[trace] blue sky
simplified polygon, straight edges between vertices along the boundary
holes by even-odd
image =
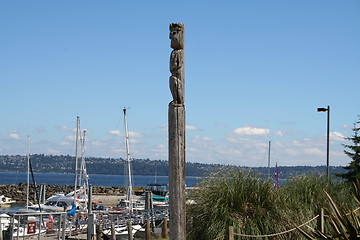
[[[331,107],[330,165],[346,165],[351,160],[343,152],[343,138],[351,136],[351,129],[359,114],[360,62],[360,1],[342,1],[323,0],[315,1],[259,1],[183,1],[179,6],[169,1],[34,1],[0,1],[0,79],[1,85],[0,154],[27,154],[27,135],[31,136],[31,153],[75,155],[74,131],[78,115],[81,120],[81,127],[87,131],[85,156],[108,157],[125,157],[122,107],[127,107],[132,154],[133,158],[167,159],[167,108],[172,96],[168,86],[170,45],[168,25],[173,22],[185,23],[185,93],[187,136],[187,161],[194,162],[233,164],[244,166],[267,166],[268,141],[271,141],[271,165],[326,165],[326,113],[317,113],[317,107]]]

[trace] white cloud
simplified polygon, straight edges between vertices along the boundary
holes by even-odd
[[[206,142],[212,141],[213,139],[207,136],[202,137],[198,135],[195,135],[193,141],[191,142],[197,143],[195,142],[200,143],[205,141]]]
[[[283,137],[284,136],[284,132],[280,130],[279,130],[274,133],[274,134],[278,136]]]
[[[57,127],[60,131],[69,132],[75,132],[76,130],[76,128],[72,128],[65,126],[60,126],[62,127]]]
[[[120,148],[115,148],[114,147],[113,152],[118,153],[124,153],[124,150]]]
[[[133,138],[130,138],[129,141],[129,143],[134,144],[138,144],[142,142],[140,141],[139,141]]]
[[[200,129],[198,127],[190,125],[186,125],[186,130],[194,131],[198,131]]]
[[[38,133],[46,132],[47,131],[45,127],[37,127],[36,130]]]
[[[53,155],[58,155],[62,153],[58,150],[54,149],[49,149],[48,148],[47,153]]]
[[[279,166],[314,165],[325,165],[326,155],[326,138],[325,134],[318,135],[304,134],[300,137],[296,137],[290,134],[291,129],[278,129],[274,130],[267,127],[256,127],[248,125],[243,125],[239,128],[230,128],[222,129],[221,134],[217,136],[206,129],[203,130],[199,127],[189,125],[186,130],[190,130],[187,135],[186,156],[186,160],[190,162],[198,162],[231,164],[243,166],[267,166],[268,154],[268,141],[271,140],[271,165],[277,162]],[[140,158],[159,159],[166,160],[168,156],[167,135],[158,128],[156,134],[145,134],[138,132],[130,132],[130,149],[131,155],[135,158]],[[104,136],[100,137],[89,134],[90,139],[85,144],[89,147],[86,151],[86,156],[125,157],[125,147],[122,130],[111,130],[107,129]],[[40,139],[36,141],[41,142],[45,145],[38,148],[39,144],[34,144],[34,152],[50,154],[67,154],[74,155],[75,141],[75,134],[72,129],[69,131],[60,133],[63,139],[57,143],[54,141],[46,142]],[[330,161],[330,165],[346,165],[349,161],[347,156],[343,154],[342,140],[345,134],[342,130],[335,130],[331,132]],[[6,154],[5,151],[20,152],[24,149],[16,151],[9,148],[10,144],[14,144],[14,139],[21,139],[22,134],[14,130],[10,130],[7,134],[7,138],[3,139],[4,150],[0,149]],[[167,127],[165,124],[162,128],[167,131]],[[71,128],[62,127],[64,131]],[[230,130],[226,134],[225,130]],[[8,136],[12,134],[11,138]]]
[[[122,135],[121,134],[119,130],[109,130],[108,133],[112,135],[118,136]]]
[[[131,132],[130,130],[129,135],[129,137],[134,137],[135,138],[142,137],[144,136],[140,133],[136,132]]]
[[[294,147],[302,147],[313,146],[318,145],[316,146],[323,145],[322,140],[321,142],[314,140],[316,139],[307,138],[303,138],[305,139],[295,140],[294,140],[288,144],[289,146]]]
[[[212,141],[213,139],[207,136],[206,136],[202,138],[204,139],[202,140],[207,141]]]
[[[267,128],[248,127],[247,127],[241,127],[243,128],[238,128],[233,131],[233,133],[240,135],[249,135],[247,136],[254,135],[259,136],[268,135],[270,132],[271,131]]]
[[[342,133],[338,132],[337,132],[333,131],[335,132],[330,132],[330,139],[332,140],[341,141],[345,140],[345,137]]]
[[[323,151],[319,150],[321,149],[315,148],[306,148],[302,151],[306,154],[311,155],[317,155],[321,156],[324,155]]]
[[[283,155],[286,155],[295,156],[299,154],[299,151],[297,149],[291,148],[284,148],[283,150],[282,148]]]
[[[65,137],[66,140],[75,141],[76,136],[72,135],[68,136]]]
[[[238,143],[241,141],[239,139],[232,137],[228,137],[226,138],[228,142],[233,143]]]
[[[166,152],[167,152],[168,149],[167,146],[163,145],[164,144],[160,144],[156,146],[155,147],[155,151],[158,152],[163,152],[161,153]]]
[[[15,140],[19,140],[20,138],[20,136],[16,133],[12,133],[8,135],[11,136],[9,137]]]
[[[199,149],[197,148],[191,147],[189,147],[185,150],[188,152],[199,152]]]
[[[104,146],[104,144],[102,142],[98,141],[93,141],[91,144],[94,146],[99,147]]]
[[[156,145],[152,150],[153,153],[155,158],[160,159],[168,159],[168,148],[167,146],[163,144],[158,144],[160,145]]]
[[[344,129],[349,129],[350,128],[349,125],[345,124],[341,127]]]
[[[197,135],[193,136],[188,136],[186,149],[187,153],[187,160],[193,162],[221,163],[228,164],[232,164],[244,166],[266,166],[268,155],[268,140],[259,137],[270,136],[270,130],[266,128],[252,127],[247,126],[233,130],[226,136],[225,140],[216,138],[211,141],[206,141],[206,137]],[[278,162],[278,165],[294,166],[303,165],[311,165],[313,166],[325,164],[324,159],[326,159],[326,138],[318,136],[308,136],[297,139],[286,138],[281,136],[288,134],[282,130],[277,132],[272,132],[273,137],[277,136],[278,138],[273,139],[271,146],[271,159],[272,163]],[[331,141],[330,152],[331,165],[344,165],[346,162],[346,157],[342,152],[342,148],[340,143],[335,141]],[[340,139],[343,134],[334,132],[332,139],[336,137]]]

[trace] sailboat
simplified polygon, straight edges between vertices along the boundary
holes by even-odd
[[[80,119],[81,118],[77,117],[76,131],[76,135],[75,139],[76,143],[75,150],[75,168],[74,187],[74,191],[70,192],[64,196],[73,199],[73,205],[75,205],[81,210],[86,210],[87,206],[88,196],[88,183],[89,177],[86,170],[85,153],[85,141],[86,131],[84,130],[82,135],[81,132],[80,123]],[[79,167],[79,141],[81,145],[81,156],[80,169]]]
[[[126,199],[121,199],[119,203],[120,210],[121,209],[131,213],[135,210],[144,210],[145,208],[145,204],[143,201],[135,200],[137,201],[134,200],[133,189],[133,183],[132,168],[131,164],[132,160],[130,154],[129,138],[128,125],[126,115],[126,108],[123,109],[124,117],[125,138],[126,152],[126,166],[127,186]]]
[[[28,208],[29,204],[29,195],[30,173],[30,136],[28,136],[28,144],[27,161],[27,189],[26,194],[27,192],[26,197],[27,195],[26,202],[26,208]]]
[[[26,204],[25,208],[21,208],[16,211],[18,212],[34,212],[35,210],[30,208],[29,210],[30,204],[29,200],[30,188],[30,142],[30,136],[28,136],[28,140],[27,145],[28,143],[27,150],[27,177],[26,194]]]
[[[77,209],[84,210],[87,208],[88,194],[88,176],[86,172],[86,167],[84,154],[85,134],[86,130],[81,136],[80,129],[80,119],[81,118],[77,117],[76,132],[76,139],[75,162],[75,170],[74,187],[74,191],[67,194],[62,193],[58,193],[48,198],[44,204],[33,205],[26,208],[37,211],[41,210],[46,211],[58,211],[56,212],[70,211],[76,207]],[[81,143],[81,167],[79,168],[78,150],[79,140]]]
[[[79,184],[82,188],[83,195],[81,196],[80,201],[84,202],[88,201],[89,180],[89,176],[87,173],[85,157],[85,148],[86,130],[84,130],[83,133],[81,140],[81,161],[79,179]]]
[[[41,206],[40,202],[36,188],[36,184],[34,176],[30,159],[30,136],[28,136],[28,143],[27,162],[27,179],[26,198],[26,206],[25,208],[21,208],[16,210],[17,213],[38,212],[40,211],[41,213]],[[30,172],[31,174],[34,186],[35,197],[35,201],[37,198],[38,204],[32,205],[30,205],[29,198],[30,178]]]
[[[133,194],[133,183],[132,168],[131,164],[132,160],[130,155],[129,138],[128,127],[126,115],[126,108],[123,109],[124,117],[125,136],[126,154],[126,174],[127,180],[126,178],[127,185],[126,198],[119,201],[118,207],[114,208],[109,212],[114,213],[125,212],[130,214],[138,210],[145,210],[145,201],[135,200]],[[116,235],[118,235],[123,237],[129,234],[127,230],[127,226],[117,225],[115,228]],[[141,225],[132,225],[133,229],[131,233],[133,235],[141,229]],[[105,230],[102,232],[106,235],[108,235],[112,232],[109,230]]]
[[[69,197],[73,197],[74,199],[74,203],[76,202],[81,204],[82,208],[86,208],[87,204],[88,198],[89,175],[87,174],[85,156],[85,148],[86,130],[83,131],[83,134],[81,134],[80,123],[80,119],[81,118],[77,117],[76,141],[75,164],[74,191],[67,194],[66,196]],[[81,147],[81,156],[80,167],[79,169],[78,149],[78,145],[80,141]]]

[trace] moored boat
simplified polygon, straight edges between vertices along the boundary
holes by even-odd
[[[166,197],[168,194],[168,184],[164,184],[150,183],[152,184],[148,184],[145,191],[150,191],[155,195],[163,197]]]
[[[0,195],[0,206],[3,207],[7,205],[9,205],[16,202],[16,201],[9,197],[7,197],[4,195]]]

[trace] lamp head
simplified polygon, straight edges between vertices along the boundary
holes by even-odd
[[[329,110],[326,108],[317,108],[317,111],[320,112],[325,112]]]

